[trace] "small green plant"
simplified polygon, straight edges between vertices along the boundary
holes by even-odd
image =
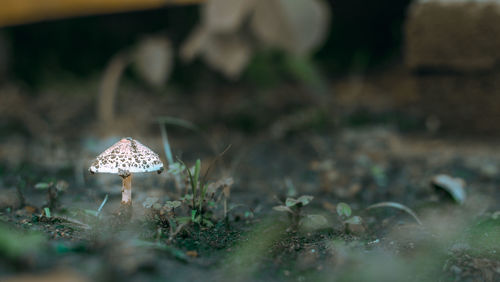
[[[189,170],[181,160],[170,165],[167,174],[186,179],[185,194],[178,201],[167,201],[163,203],[157,198],[148,198],[143,202],[143,206],[149,210],[148,215],[149,219],[164,227],[168,226],[170,230],[170,238],[174,237],[185,227],[194,224],[200,227],[210,228],[215,225],[216,216],[215,212],[223,209],[223,213],[227,223],[227,215],[230,209],[227,203],[233,181],[231,177],[224,178],[210,184],[207,180],[210,169],[214,163],[210,165],[202,178],[201,173],[202,164],[199,158]]]
[[[189,179],[189,183],[191,188],[191,195],[186,198],[187,194],[185,197],[186,200],[191,201],[190,210],[190,220],[195,223],[209,227],[213,226],[213,223],[210,219],[210,213],[206,210],[204,206],[205,200],[207,193],[207,184],[204,178],[200,179],[201,161],[199,158],[195,163],[195,165],[192,169],[188,169],[187,171]]]
[[[162,205],[157,197],[148,197],[143,203],[143,207],[149,210],[147,217],[151,220],[165,226],[172,225],[174,222],[170,219],[175,217],[175,209],[181,207],[182,203],[181,201],[167,201]]]
[[[272,208],[276,211],[288,213],[292,224],[291,224],[290,228],[295,229],[300,226],[304,226],[310,229],[315,229],[327,226],[327,221],[325,217],[321,215],[317,214],[302,214],[302,208],[310,203],[314,198],[314,196],[304,195],[297,198],[288,197],[285,201],[286,202]]]
[[[40,182],[36,184],[35,184],[34,188],[38,190],[47,190],[48,198],[48,207],[53,210],[57,209],[58,205],[58,198],[60,194],[66,191],[68,187],[68,183],[64,180],[60,180],[56,182],[52,180],[53,181],[44,182]]]
[[[359,231],[359,230],[363,229],[362,224],[363,222],[361,217],[359,216],[352,216],[352,211],[351,207],[347,203],[341,202],[337,204],[336,209],[337,214],[342,223],[344,227],[344,231],[347,232]]]

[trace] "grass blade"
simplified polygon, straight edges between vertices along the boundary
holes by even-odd
[[[99,207],[97,211],[96,216],[100,216],[99,215],[101,212],[108,199],[108,195],[107,193],[104,199]]]
[[[374,204],[367,207],[366,210],[368,210],[376,208],[388,207],[398,209],[403,211],[407,213],[413,217],[417,222],[420,226],[421,225],[423,224],[414,211],[402,204],[394,202],[383,202],[375,204]]]

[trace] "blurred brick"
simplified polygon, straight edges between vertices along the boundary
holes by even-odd
[[[500,60],[500,1],[461,1],[427,0],[415,2],[410,8],[406,25],[406,62],[413,69],[438,69],[460,71],[491,70]]]
[[[468,1],[464,0],[448,1],[427,0],[415,2],[410,8],[405,28],[405,58],[407,66],[412,70],[419,99],[418,106],[424,115],[436,117],[441,123],[442,128],[457,132],[478,133],[500,133],[500,69],[497,65],[500,61],[500,1]]]

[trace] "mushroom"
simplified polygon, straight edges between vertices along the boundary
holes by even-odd
[[[92,164],[88,170],[92,173],[106,173],[117,174],[122,177],[122,205],[131,206],[132,202],[131,193],[131,187],[132,173],[139,173],[156,171],[160,174],[163,170],[163,164],[158,155],[150,149],[136,140],[129,137],[122,139],[101,153]]]

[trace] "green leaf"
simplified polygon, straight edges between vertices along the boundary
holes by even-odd
[[[304,227],[308,229],[317,229],[324,228],[328,226],[328,222],[326,218],[322,215],[316,214],[311,214],[313,215],[308,215],[301,220],[301,225],[302,223]]]
[[[207,186],[206,184],[199,188],[202,190],[200,191],[199,204],[199,209],[201,212],[202,208],[202,205],[204,201],[206,192],[206,188]]]
[[[208,227],[212,227],[214,226],[213,222],[207,219],[203,219],[202,221],[204,225]]]
[[[98,216],[98,211],[87,209],[82,210],[84,211],[84,213],[94,216],[98,217],[96,216]]]
[[[344,221],[344,223],[351,224],[362,224],[362,218],[358,216],[354,216]]]
[[[24,231],[24,232],[14,229],[5,225],[0,225],[0,257],[5,258],[16,258],[24,255],[31,254],[38,252],[41,250],[45,241],[45,237],[41,234],[29,232]]]
[[[168,168],[167,173],[175,175],[181,174],[185,169],[186,171],[186,166],[182,164],[179,162],[175,162],[173,163],[168,165]]]
[[[304,196],[300,196],[297,200],[299,202],[304,206],[308,204],[312,201],[314,197],[312,196],[306,195],[302,195]]]
[[[341,202],[342,203],[338,203],[336,209],[338,215],[342,217],[342,216],[349,217],[351,216],[352,212],[351,208],[348,204]]]
[[[165,207],[169,210],[176,208],[180,206],[181,206],[181,202],[176,200],[177,201],[168,201],[165,203]]]
[[[179,224],[187,223],[191,221],[192,221],[191,217],[187,217],[187,216],[185,217],[177,217],[176,219]]]
[[[49,208],[47,207],[44,208],[45,215],[48,219],[49,218],[51,217],[51,213]]]
[[[43,190],[46,189],[50,188],[52,185],[52,183],[50,183],[40,182],[34,185],[35,189]]]
[[[285,202],[286,207],[290,207],[294,206],[300,202],[296,199],[292,198],[287,198]]]
[[[194,221],[195,221],[197,211],[194,209],[192,210],[191,211],[191,220]]]
[[[293,213],[293,212],[290,208],[286,206],[280,205],[281,206],[277,206],[273,207],[273,210],[281,212],[286,212]]]
[[[196,186],[194,181],[193,176],[190,169],[187,169],[188,175],[190,180],[192,191],[192,206],[195,207],[195,200],[194,200],[196,196]],[[183,164],[185,167],[185,165],[180,159],[179,162]]]
[[[198,215],[194,218],[193,222],[200,224],[202,221],[202,217],[199,215]]]
[[[159,198],[157,197],[147,197],[145,201],[142,204],[144,208],[152,208],[154,204],[156,204],[159,200]]]
[[[193,175],[194,182],[194,186],[196,190],[198,187],[199,177],[201,165],[201,160],[199,159],[197,159],[195,164],[194,177]]]

